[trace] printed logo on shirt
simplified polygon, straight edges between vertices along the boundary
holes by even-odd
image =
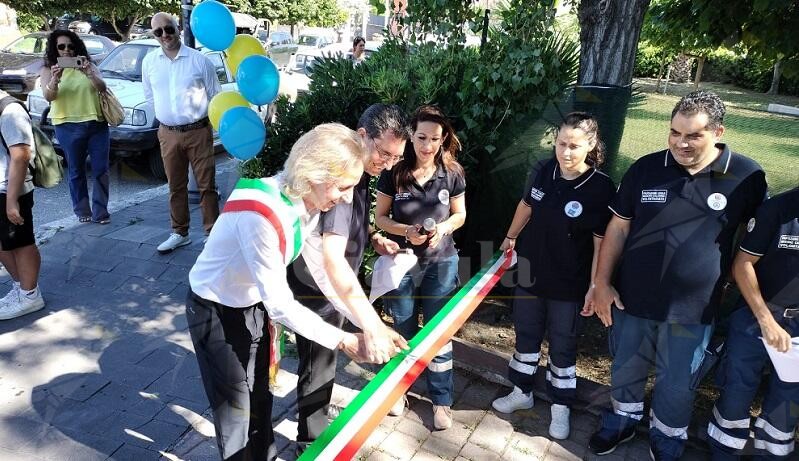
[[[575,218],[581,215],[583,210],[583,206],[577,201],[571,201],[565,205],[564,211],[566,215],[572,218]]]
[[[411,193],[409,192],[399,192],[395,194],[394,199],[395,201],[410,200],[411,198]]]
[[[748,222],[747,227],[747,232],[751,233],[754,229],[756,225],[756,220],[753,216]]]
[[[668,190],[641,190],[641,203],[666,203],[668,194]]]
[[[530,197],[535,200],[540,202],[543,198],[545,194],[544,192],[536,188],[532,188],[530,193]]]
[[[444,189],[443,189],[438,192],[438,198],[441,204],[448,206],[450,201],[450,195],[448,190]]]
[[[725,209],[727,204],[727,198],[723,194],[719,193],[714,193],[709,195],[707,199],[707,203],[709,207],[713,210],[718,211]]]
[[[778,248],[782,249],[799,250],[799,235],[781,235],[778,244]]]

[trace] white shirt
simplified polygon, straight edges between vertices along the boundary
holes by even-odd
[[[295,300],[286,279],[286,267],[279,249],[279,239],[274,229],[263,216],[254,211],[221,213],[203,250],[189,274],[190,285],[193,292],[202,298],[235,308],[249,307],[262,301],[271,320],[282,324],[299,334],[332,350],[342,341],[345,333],[329,323]],[[291,200],[300,217],[302,234],[305,239],[317,225],[319,214],[309,215],[302,200]]]
[[[142,77],[145,99],[153,104],[156,118],[163,124],[173,126],[189,124],[206,117],[210,100],[222,90],[214,66],[208,57],[196,50],[182,44],[174,60],[168,58],[161,47],[146,55],[142,63]]]

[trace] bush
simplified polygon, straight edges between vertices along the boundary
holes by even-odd
[[[508,223],[513,211],[512,207],[498,207],[489,197],[508,177],[493,177],[491,172],[501,153],[535,120],[549,103],[560,98],[566,88],[576,80],[579,58],[577,44],[556,32],[552,12],[542,4],[511,0],[506,10],[500,11],[501,25],[489,31],[489,40],[481,50],[463,46],[458,32],[448,36],[440,36],[439,44],[413,39],[430,35],[413,33],[410,40],[390,38],[362,64],[354,66],[350,61],[338,58],[321,58],[315,66],[308,93],[301,94],[293,104],[283,97],[277,102],[276,122],[271,126],[265,152],[245,165],[242,174],[249,177],[272,175],[280,169],[293,143],[300,135],[319,123],[337,121],[354,128],[358,117],[368,105],[379,102],[398,104],[409,113],[422,104],[436,104],[449,115],[463,145],[459,160],[467,174],[467,200],[471,216],[481,216],[480,220],[469,220],[458,238],[472,243],[497,238],[504,231],[497,225],[485,226],[484,223]],[[461,0],[437,0],[418,4],[439,10],[442,2],[462,5]],[[437,30],[463,31],[462,27],[443,28],[438,23]],[[522,175],[529,165],[525,164],[519,171]],[[461,245],[466,254],[473,250]]]
[[[766,92],[770,87],[772,79],[774,63],[760,58],[745,54],[740,54],[725,48],[720,48],[709,55],[703,74],[703,80],[731,84],[758,92]],[[781,76],[780,94],[799,95],[799,76],[784,74]]]
[[[657,78],[661,76],[659,72],[665,72],[664,60],[668,62],[669,54],[662,48],[647,42],[643,41],[639,43],[637,51],[634,72],[635,77],[644,78]]]

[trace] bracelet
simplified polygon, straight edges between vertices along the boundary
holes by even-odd
[[[518,238],[514,237],[511,237],[506,235],[506,239],[512,240],[516,240]]]
[[[374,238],[375,236],[379,234],[379,230],[375,230],[370,233],[369,234],[369,238],[370,240]]]
[[[404,237],[405,235],[405,240],[406,242],[410,242],[409,237],[408,235],[410,230],[412,226],[408,225],[405,230]]]

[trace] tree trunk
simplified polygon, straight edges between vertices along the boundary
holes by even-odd
[[[614,160],[618,151],[623,133],[627,109],[632,95],[632,81],[637,47],[644,16],[651,0],[581,0],[578,9],[578,17],[580,25],[580,65],[577,85],[574,90],[572,100],[574,110],[587,111],[595,116],[601,128],[603,141],[606,147],[606,171],[612,171],[617,167]]]
[[[697,64],[697,68],[694,81],[694,90],[697,90],[701,81],[702,74],[704,65],[706,60],[706,56],[701,56],[697,57],[697,61],[698,60]]]
[[[581,45],[578,84],[583,85],[593,84],[623,86],[629,85],[632,81],[636,52],[644,15],[651,0],[581,0],[578,9],[578,15],[580,26],[580,39]]]
[[[779,87],[781,76],[781,71],[783,63],[783,59],[778,59],[775,63],[773,67],[773,75],[771,85],[767,93],[767,94],[772,95],[777,95],[779,91]]]

